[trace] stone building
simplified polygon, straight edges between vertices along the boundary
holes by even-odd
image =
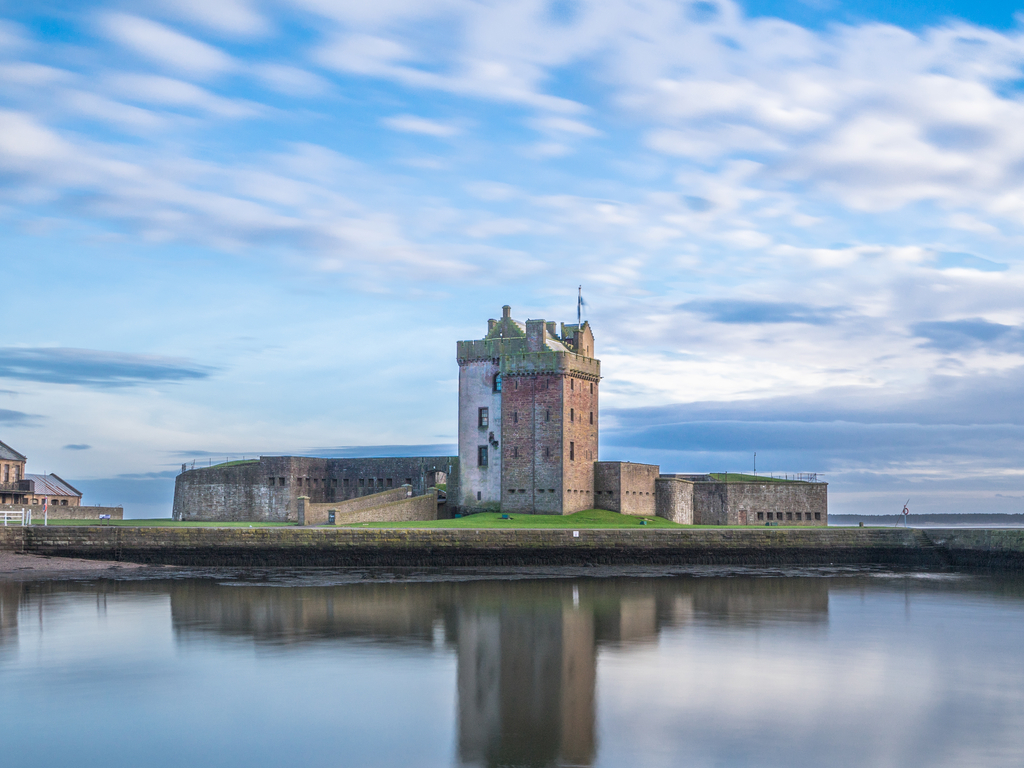
[[[4,443],[0,441],[0,505],[59,506],[80,507],[82,493],[55,474],[44,475],[25,473],[27,458]]]
[[[596,507],[639,517],[657,515],[679,523],[714,525],[786,524],[827,526],[827,484],[760,477],[664,474],[654,465],[598,460],[600,363],[595,357],[595,338],[588,322],[568,326],[541,319],[518,321],[506,304],[499,319],[490,319],[483,339],[456,342],[459,373],[458,456],[436,457],[335,459],[299,457],[262,457],[258,460],[194,469],[183,466],[175,485],[174,518],[181,520],[298,521],[298,499],[306,496],[310,505],[341,501],[409,484],[416,496],[447,480],[447,501],[442,514],[500,511],[507,513],[564,515]]]
[[[540,319],[523,322],[512,319],[510,306],[504,306],[501,320],[488,320],[488,333],[483,339],[457,342],[459,373],[459,462],[462,471],[458,506],[466,512],[490,510],[543,514],[566,514],[594,507],[594,464],[598,456],[600,362],[594,358],[594,338],[589,325],[560,325]]]

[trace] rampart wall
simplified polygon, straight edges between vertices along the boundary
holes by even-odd
[[[363,502],[364,498],[344,503],[354,506],[347,506],[335,504],[310,504],[305,511],[306,525],[329,525],[329,512],[335,510],[335,525],[347,525],[368,522],[405,522],[437,520],[437,495],[435,490],[421,496],[406,497],[390,501],[380,501],[372,505],[359,505],[354,502]],[[371,499],[387,494],[375,494]]]
[[[172,517],[178,521],[207,521],[298,522],[298,496],[307,496],[311,503],[335,503],[409,485],[416,496],[423,495],[440,472],[445,474],[450,498],[458,498],[459,464],[457,457],[394,457],[342,459],[299,457],[261,457],[258,461],[220,467],[199,468],[185,471],[176,477]]]

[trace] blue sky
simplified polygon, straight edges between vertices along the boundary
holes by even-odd
[[[56,472],[84,489],[87,501],[126,504],[134,516],[168,515],[173,476],[180,462],[269,453],[415,452],[455,444],[456,339],[477,338],[506,302],[518,318],[574,319],[576,285],[583,284],[603,366],[601,457],[658,462],[665,471],[750,470],[785,472],[819,471],[831,482],[831,511],[892,513],[906,501],[918,512],[1024,512],[1022,396],[1024,375],[1021,244],[1024,240],[1024,34],[1014,3],[506,2],[155,0],[129,3],[0,2],[0,263],[5,289],[0,311],[0,438],[30,457],[30,472]]]

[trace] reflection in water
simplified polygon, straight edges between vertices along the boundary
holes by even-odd
[[[21,764],[78,766],[215,764],[222,765],[540,766],[665,765],[725,766],[1020,765],[1024,756],[1024,675],[1015,664],[1024,618],[1024,591],[1021,580],[910,576],[819,578],[686,577],[543,579],[515,581],[377,581],[319,586],[292,586],[287,574],[269,572],[214,580],[0,583],[0,712],[52,712],[66,741],[45,738],[46,719],[0,720],[0,735]],[[126,743],[107,723],[130,726],[134,738]]]
[[[814,624],[827,621],[828,583],[821,579],[792,581],[740,579],[619,579],[570,581],[377,584],[295,588],[225,586],[208,582],[175,583],[171,587],[171,608],[175,630],[181,638],[210,632],[275,644],[344,638],[431,645],[437,626],[457,652],[458,748],[462,763],[488,765],[591,765],[595,756],[595,684],[598,646],[655,642],[661,629],[695,621],[751,624],[780,618]]]

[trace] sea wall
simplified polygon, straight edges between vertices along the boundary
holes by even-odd
[[[50,506],[48,511],[47,518],[57,520],[68,520],[99,519],[100,515],[109,515],[111,520],[122,520],[124,515],[123,507],[85,506]],[[0,511],[20,511],[24,509],[32,509],[32,521],[42,521],[44,518],[43,505],[38,505],[0,504]]]
[[[641,565],[730,565],[769,566],[865,564],[938,568],[953,566],[1024,571],[1024,530],[975,531],[935,529],[780,529],[580,530],[577,538],[572,530],[414,529],[304,527],[270,528],[131,527],[123,526],[35,526],[0,528],[0,548],[45,555],[203,566],[494,566],[624,564]]]

